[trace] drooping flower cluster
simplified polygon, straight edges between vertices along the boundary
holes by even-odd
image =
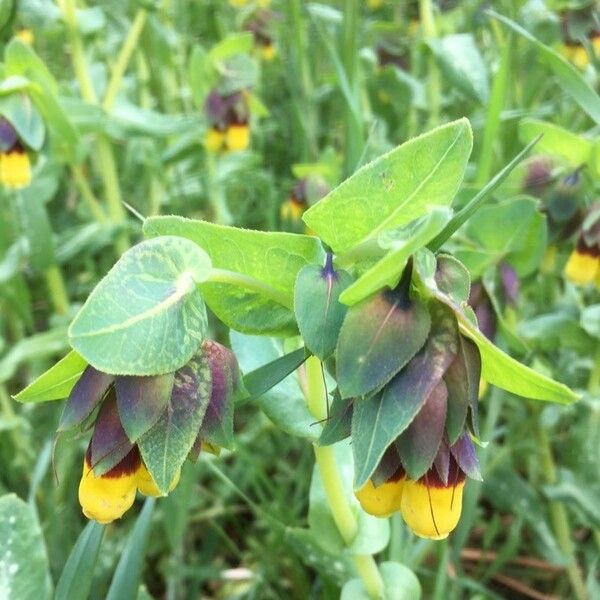
[[[164,496],[174,489],[179,481],[181,466],[186,457],[196,458],[202,447],[213,448],[228,444],[228,438],[232,431],[232,401],[240,382],[239,370],[233,352],[215,342],[207,339],[193,358],[176,372],[157,376],[115,376],[100,372],[90,365],[86,368],[72,390],[66,404],[58,429],[59,433],[78,427],[93,430],[85,456],[79,490],[79,500],[85,516],[104,524],[119,518],[133,505],[137,491],[148,496]],[[166,441],[172,436],[177,436],[177,449],[170,453]]]
[[[481,362],[478,347],[459,332],[456,312],[468,297],[468,283],[456,283],[460,276],[456,261],[450,257],[439,257],[435,274],[435,284],[439,290],[438,298],[411,292],[412,262],[405,270],[399,285],[395,290],[380,293],[349,309],[339,335],[337,351],[338,400],[345,398],[346,435],[351,434],[358,488],[356,495],[364,510],[376,516],[388,516],[398,510],[414,534],[433,539],[443,539],[456,527],[460,516],[463,490],[467,476],[479,480],[480,474],[472,434],[477,435],[477,409]],[[326,436],[329,423],[323,429]]]
[[[224,95],[213,89],[209,94],[204,105],[204,111],[210,126],[205,136],[204,144],[207,150],[213,152],[246,150],[250,142],[249,111],[244,92],[240,91]]]
[[[31,164],[27,150],[14,127],[6,118],[0,116],[0,181],[7,189],[21,189],[27,187],[31,181]]]

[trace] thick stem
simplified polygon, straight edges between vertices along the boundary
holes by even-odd
[[[576,600],[585,600],[587,596],[586,587],[577,563],[574,545],[571,539],[568,515],[564,505],[560,502],[550,502],[550,514],[553,528],[560,548],[569,561],[566,568]],[[538,418],[536,421],[536,430],[539,448],[541,452],[542,467],[544,478],[547,484],[552,485],[556,483],[557,479],[556,468],[549,439]]]
[[[332,446],[320,446],[315,443],[314,448],[316,461],[323,486],[334,521],[346,545],[350,545],[356,536],[358,529],[358,524],[345,490],[340,472],[337,466]],[[308,358],[305,364],[307,381],[306,392],[307,405],[311,413],[316,419],[321,420],[327,415],[327,400],[321,362],[313,356]],[[369,596],[375,600],[383,597],[383,582],[376,563],[372,555],[354,555],[353,560],[358,573]]]
[[[45,276],[49,294],[55,311],[58,315],[63,315],[67,313],[70,305],[67,292],[61,270],[57,265],[52,265],[45,270]]]

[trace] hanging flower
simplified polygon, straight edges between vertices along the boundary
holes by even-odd
[[[578,285],[586,285],[594,282],[600,288],[600,203],[597,203],[591,207],[582,223],[578,237],[576,246],[569,257],[564,270],[565,275],[569,280]]]
[[[204,106],[204,111],[210,126],[205,136],[204,143],[207,150],[211,152],[232,151],[239,151],[246,150],[250,145],[249,112],[244,93],[240,91],[226,95],[221,95],[214,89],[208,96]]]
[[[186,456],[195,459],[203,446],[230,446],[233,430],[233,397],[240,383],[237,362],[232,352],[214,341],[206,340],[194,358],[176,372],[157,376],[115,376],[100,372],[91,366],[87,367],[73,388],[65,406],[58,430],[62,432],[77,427],[92,428],[92,434],[85,457],[79,491],[79,499],[84,515],[101,523],[108,523],[121,517],[132,506],[137,491],[147,496],[165,496],[177,486],[181,472],[181,464]],[[174,437],[181,447],[175,448],[167,466],[160,451],[164,440]],[[157,471],[162,479],[157,479]]]
[[[262,10],[256,12],[244,25],[244,30],[253,34],[255,46],[258,55],[263,61],[273,61],[277,53],[276,47],[270,30],[272,21],[279,16],[271,10]]]
[[[590,63],[590,56],[586,47],[583,42],[583,38],[587,38],[590,49],[596,56],[600,56],[600,30],[594,24],[594,18],[589,6],[579,10],[566,11],[562,13],[561,18],[562,43],[559,48],[560,53],[569,61],[580,70],[585,70]]]
[[[281,220],[293,226],[300,223],[303,213],[314,204],[315,204],[329,192],[329,188],[325,182],[318,176],[308,176],[299,180],[294,186],[287,200],[282,203],[280,207],[280,216]]]
[[[8,189],[21,189],[29,186],[31,179],[31,165],[29,156],[13,125],[4,117],[0,117],[0,182]]]

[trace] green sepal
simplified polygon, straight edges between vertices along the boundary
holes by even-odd
[[[338,390],[336,390],[333,401],[329,409],[329,416],[324,425],[320,436],[317,443],[322,446],[328,446],[343,440],[351,435],[351,428],[353,404],[353,399],[349,398],[345,399],[341,397]]]

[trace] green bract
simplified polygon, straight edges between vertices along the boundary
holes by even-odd
[[[203,299],[197,285],[206,280],[210,271],[210,258],[196,245],[179,237],[166,236],[144,242],[127,251],[91,294],[69,327],[69,338],[73,348],[93,366],[105,373],[135,375],[154,375],[173,371],[188,361],[195,352],[204,338],[207,320]]]
[[[343,253],[386,230],[402,226],[426,213],[433,206],[449,206],[458,190],[472,149],[472,134],[469,122],[465,118],[433,130],[409,141],[360,169],[304,214],[304,220],[308,227],[317,233],[321,239],[337,253]]]

